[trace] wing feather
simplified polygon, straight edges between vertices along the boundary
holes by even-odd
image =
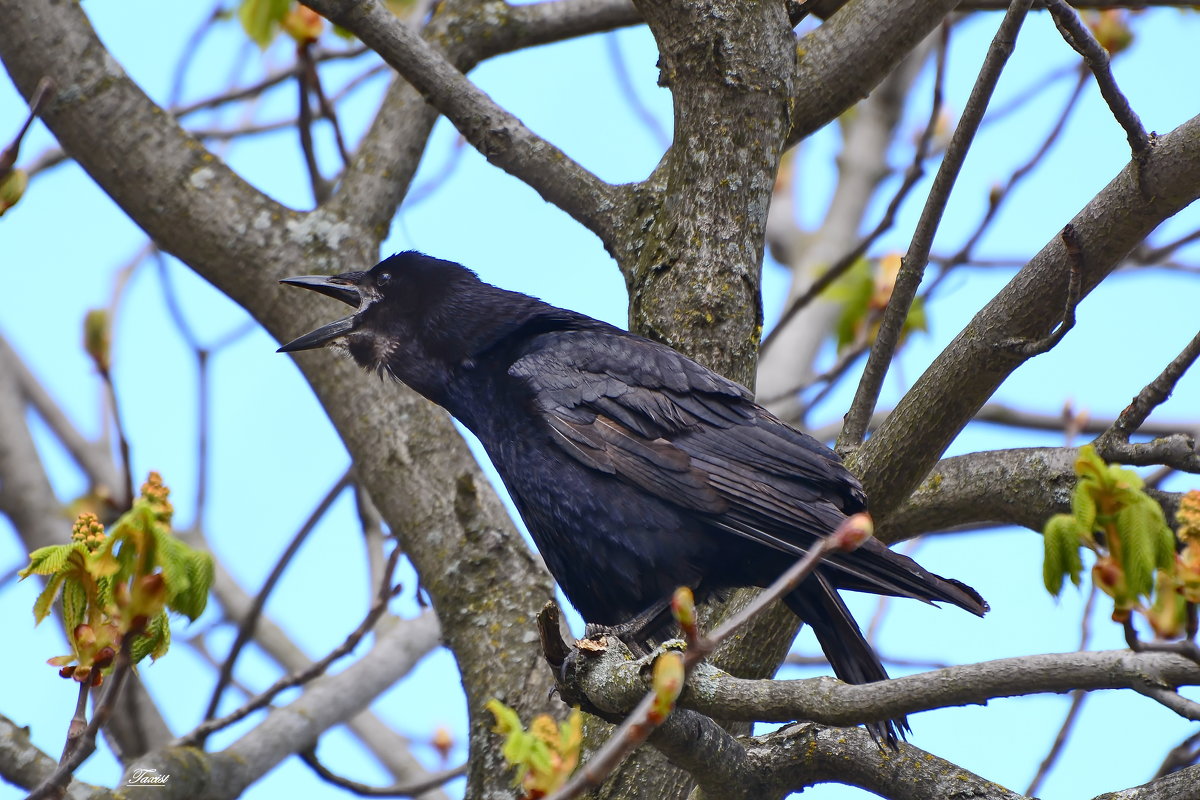
[[[866,507],[861,485],[830,450],[753,403],[750,392],[671,349],[602,324],[596,329],[546,332],[533,336],[507,372],[527,385],[534,406],[549,427],[554,441],[568,454],[586,466],[628,482],[668,502],[700,514],[708,524],[795,557],[803,556],[816,539],[834,530],[845,516]],[[821,568],[832,586],[929,600],[946,600],[978,614],[987,606],[972,589],[934,575],[873,539],[853,553],[831,553]]]
[[[539,335],[507,371],[530,387],[534,401],[561,448],[588,467],[619,476],[666,500],[709,514],[733,514],[740,519],[738,533],[790,553],[801,551],[817,536],[834,529],[846,511],[861,508],[861,489],[836,458],[814,440],[790,428],[752,403],[749,391],[662,345],[615,330],[554,332]]]

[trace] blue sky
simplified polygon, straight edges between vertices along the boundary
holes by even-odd
[[[207,529],[218,554],[252,592],[310,510],[344,470],[349,459],[297,371],[265,333],[255,327],[213,357],[213,434]],[[46,293],[34,303],[26,291],[0,293],[0,333],[18,350],[83,431],[96,436],[103,428],[99,385],[78,343],[85,310],[109,303],[116,269],[141,247],[142,235],[75,166],[68,164],[36,178],[22,202],[0,221],[0,275]],[[427,200],[402,210],[382,251],[414,248],[466,263],[488,281],[623,325],[627,314],[623,280],[595,237],[466,147],[449,179]],[[1195,335],[1196,277],[1157,271],[1115,276],[1080,305],[1078,326],[1056,350],[1019,368],[996,397],[1014,405],[1055,414],[1067,400],[1099,417],[1113,415]],[[987,620],[910,603],[894,603],[879,646],[886,655],[960,662],[1074,648],[1082,601],[1069,590],[1057,604],[1040,587],[1040,537],[1024,530],[932,538],[917,555],[928,568],[974,584],[993,605]],[[633,114],[612,74],[604,36],[511,55],[480,66],[471,77],[527,124],[607,181],[643,178],[662,155],[659,140]],[[196,374],[190,352],[168,318],[160,270],[146,262],[132,276],[122,299],[115,336],[116,377],[133,445],[136,476],[157,468],[172,487],[181,524],[195,515]],[[1128,153],[1123,134],[1091,87],[1046,168],[1017,190],[980,247],[985,257],[1022,257],[1035,252],[1126,162]],[[1093,696],[1059,769],[1040,793],[1045,799],[1086,797],[1146,781],[1168,749],[1195,728],[1130,691]],[[344,494],[297,559],[267,608],[316,657],[339,643],[361,618],[369,597],[350,496]],[[1067,699],[1045,696],[915,716],[913,743],[1021,791],[1058,730]],[[1164,133],[1200,110],[1196,40],[1200,24],[1195,14],[1162,10],[1139,20],[1136,44],[1114,65],[1118,79],[1148,128]],[[17,643],[6,663],[0,711],[32,729],[33,740],[49,753],[59,752],[75,693],[43,660],[64,651],[54,624],[25,629],[36,586],[0,586],[0,611]],[[1072,85],[1069,79],[1048,87],[1028,108],[984,129],[952,199],[935,251],[956,249],[984,210],[988,189],[1036,150]],[[153,97],[166,99],[175,52],[210,7],[142,1],[85,5],[112,52]],[[437,763],[426,741],[436,726],[447,725],[464,742],[465,716],[452,659],[440,651],[373,707],[416,741],[415,751]],[[880,402],[888,406],[1012,273],[1001,269],[963,270],[949,279],[930,308],[931,331],[911,341]],[[289,206],[312,205],[291,132],[248,140],[220,153],[251,182]],[[212,674],[181,640],[190,632],[180,625],[171,655],[142,672],[177,732],[192,727],[206,704]],[[286,45],[259,56],[230,24],[206,40],[185,90],[189,99],[221,90],[239,62],[250,76],[288,57]],[[1043,14],[1031,16],[998,93],[1000,103],[1075,59]],[[165,267],[200,341],[210,343],[247,324],[246,314],[177,262]],[[814,224],[831,190],[838,135],[826,129],[801,146],[801,223]],[[951,109],[960,110],[999,15],[983,15],[961,27],[952,40],[947,96]],[[669,130],[670,96],[657,86],[652,40],[643,29],[616,33],[639,97]],[[246,797],[341,796],[293,760],[251,789]],[[1061,437],[973,425],[950,451],[1061,443]],[[340,771],[368,781],[384,781],[378,769],[336,730],[321,754]],[[43,431],[38,440],[59,494],[66,500],[85,489],[80,475]],[[437,175],[456,146],[453,128],[440,120],[416,184]],[[1200,378],[1192,374],[1157,413],[1163,419],[1195,420]],[[383,82],[378,78],[341,112],[352,141],[374,108]],[[874,254],[905,248],[923,196],[919,188]],[[0,139],[17,128],[25,107],[7,81],[0,81]],[[251,649],[240,662],[238,677],[257,687],[271,682],[266,658]],[[114,759],[102,752],[81,769],[82,778],[111,786],[119,779]],[[763,269],[767,319],[778,314],[785,277],[769,262]],[[26,554],[0,520],[0,572],[18,567]],[[256,119],[269,120],[289,114],[295,93],[289,87],[266,98]],[[1200,214],[1191,208],[1151,237],[1163,241],[1200,227]],[[842,415],[854,386],[832,393],[813,419],[819,424]],[[1096,613],[1094,648],[1121,647],[1120,631]],[[927,113],[930,75],[925,75],[905,130],[915,133]],[[39,124],[22,149],[26,161],[53,142]],[[848,798],[866,795],[843,787],[819,787],[805,797]],[[411,614],[416,582],[409,573],[396,611]],[[360,59],[329,74],[335,87],[367,63]],[[851,599],[862,620],[875,608],[872,598]],[[1129,739],[1115,750],[1108,739],[1116,722]],[[211,643],[225,649],[233,634],[218,630]],[[1195,488],[1195,478],[1175,480],[1170,489]],[[896,167],[907,165],[906,147],[892,155]],[[241,728],[212,740],[214,747],[231,741]],[[0,784],[0,799],[22,795]],[[193,630],[217,622],[211,611]],[[1196,263],[1200,247],[1179,255]],[[816,651],[804,634],[799,649]],[[1099,765],[1095,753],[1115,753]]]

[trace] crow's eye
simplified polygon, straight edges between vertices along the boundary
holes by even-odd
[[[389,271],[383,271],[378,273],[376,277],[376,284],[379,286],[383,286],[387,284],[390,280],[392,276]]]

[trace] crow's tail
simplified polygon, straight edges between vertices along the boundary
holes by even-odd
[[[818,572],[809,576],[800,586],[785,597],[785,604],[812,628],[824,653],[838,678],[849,684],[864,684],[888,679],[887,672],[838,593],[824,576]],[[905,716],[893,719],[868,723],[866,727],[875,739],[894,750],[910,729]]]

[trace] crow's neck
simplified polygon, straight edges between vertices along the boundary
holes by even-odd
[[[588,318],[555,307],[524,294],[487,287],[490,291],[485,302],[456,302],[448,303],[446,308],[427,328],[426,348],[448,364],[464,364],[478,360],[487,353],[506,348],[516,340],[547,330],[576,326],[578,320]]]

